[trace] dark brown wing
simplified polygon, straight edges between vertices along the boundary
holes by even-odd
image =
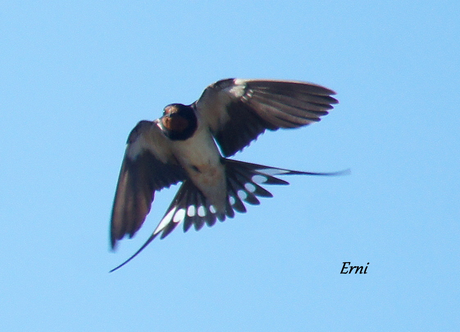
[[[207,122],[216,140],[220,146],[224,156],[230,156],[242,149],[267,129],[274,130],[281,128],[296,128],[320,121],[320,117],[326,115],[338,101],[330,96],[336,93],[324,87],[309,83],[294,81],[233,79],[225,79],[217,82],[207,87],[200,98],[195,104],[198,113],[203,121]]]
[[[111,247],[115,248],[117,241],[128,235],[132,237],[140,228],[150,210],[155,192],[185,179],[186,175],[182,168],[178,165],[169,148],[169,141],[162,133],[156,122],[140,121],[130,134],[118,181],[113,207],[111,221]]]

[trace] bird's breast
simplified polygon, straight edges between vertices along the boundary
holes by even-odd
[[[186,171],[192,181],[208,200],[213,204],[216,209],[221,211],[225,208],[227,192],[226,187],[226,183],[225,168],[221,161],[221,155],[209,131],[205,128],[198,128],[194,135],[188,139],[183,141],[172,141],[172,147],[175,155],[181,165]]]

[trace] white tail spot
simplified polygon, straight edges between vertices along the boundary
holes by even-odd
[[[154,234],[156,234],[163,230],[169,223],[171,220],[176,210],[174,207],[173,209],[168,212],[163,219],[162,219],[154,232]]]
[[[190,218],[191,217],[195,216],[196,212],[196,207],[194,205],[190,205],[187,210],[187,214]]]
[[[278,169],[274,168],[266,168],[264,169],[260,169],[256,170],[264,174],[271,175],[269,176],[276,175],[280,175],[285,174],[291,172],[287,170]]]
[[[261,175],[255,175],[250,179],[255,183],[260,184],[264,183],[269,179],[265,176]]]
[[[199,205],[198,210],[197,212],[198,216],[202,217],[206,216],[206,211],[204,206],[200,206]]]
[[[181,221],[182,221],[185,216],[186,209],[185,211],[185,209],[182,209],[178,210],[175,214],[173,218],[173,222],[177,223]]]
[[[248,195],[247,194],[244,190],[238,190],[237,194],[240,199],[244,200],[246,199]]]
[[[252,193],[254,193],[256,190],[256,188],[254,184],[250,183],[246,183],[244,186],[246,190]]]

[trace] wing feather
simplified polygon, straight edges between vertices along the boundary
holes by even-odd
[[[169,142],[162,133],[156,122],[142,121],[132,130],[129,136],[115,195],[111,219],[111,246],[115,249],[117,241],[127,235],[131,237],[139,230],[150,210],[155,192],[185,179],[186,177],[184,170],[180,167],[173,156],[169,151]]]
[[[330,95],[336,94],[331,90],[315,84],[295,81],[226,79],[217,82],[207,87],[195,105],[202,121],[206,121],[209,127],[221,149],[224,156],[230,156],[242,149],[267,129],[272,131],[282,128],[296,128],[320,121],[320,117],[326,115],[338,101]]]

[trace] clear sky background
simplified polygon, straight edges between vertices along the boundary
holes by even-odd
[[[460,115],[460,5],[458,1],[235,1],[70,1],[24,2],[3,1],[0,6],[0,330],[7,331],[454,331],[460,330],[460,174],[459,141]],[[127,136],[138,120],[159,118],[165,105],[173,102],[192,103],[208,84],[227,77],[293,79],[319,83],[337,91],[340,104],[319,123],[299,130],[267,132],[235,159],[305,171],[333,171],[351,168],[351,175],[338,177],[288,177],[291,186],[267,187],[276,196],[221,224],[184,234],[178,227],[166,240],[155,240],[140,256],[111,275],[108,271],[126,259],[145,241],[160,220],[177,188],[160,192],[144,226],[134,239],[122,241],[116,254],[109,251],[108,230],[112,202]],[[340,275],[344,261],[369,266],[367,275]]]

